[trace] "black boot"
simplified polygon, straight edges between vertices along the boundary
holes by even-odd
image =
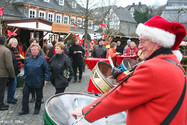
[[[29,111],[25,111],[21,110],[23,111],[19,112],[19,115],[22,115],[29,114]]]
[[[9,108],[9,107],[2,105],[0,105],[0,111],[8,110]]]

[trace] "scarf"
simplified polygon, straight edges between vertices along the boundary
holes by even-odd
[[[13,48],[12,49],[13,51],[16,58],[16,59],[18,66],[18,72],[20,72],[21,66],[21,58],[19,53],[17,49]]]

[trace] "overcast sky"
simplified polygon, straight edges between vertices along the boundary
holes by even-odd
[[[131,4],[134,3],[137,5],[140,1],[142,4],[146,4],[148,6],[156,6],[165,5],[167,2],[167,0],[89,0],[90,2],[90,6],[95,3],[95,4],[98,3],[100,3],[95,6],[96,7],[105,5],[103,6],[114,5],[125,7],[129,5],[133,5]],[[84,5],[85,7],[86,1],[87,0],[77,0],[77,2],[81,5],[85,4]]]
[[[143,4],[145,4],[149,6],[149,5],[152,6],[152,5],[155,6],[156,4],[156,6],[160,5],[158,6],[163,5],[165,5],[167,2],[167,0],[115,0],[117,1],[116,4],[117,6],[121,6],[126,7],[128,5],[132,5],[132,3],[138,4],[140,2]]]

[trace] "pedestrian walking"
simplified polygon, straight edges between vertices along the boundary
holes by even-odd
[[[79,80],[78,82],[80,83],[82,78],[83,68],[83,58],[85,54],[85,51],[82,46],[79,45],[79,39],[75,39],[74,43],[75,44],[71,46],[69,52],[70,57],[72,58],[72,62],[74,74],[74,81],[73,81],[74,83],[77,82],[77,67],[79,70]]]
[[[56,53],[50,60],[49,64],[51,75],[51,82],[55,88],[56,89],[56,93],[55,94],[61,93],[65,91],[65,89],[68,85],[73,76],[73,71],[71,63],[69,57],[65,54],[63,53],[65,46],[62,42],[58,42],[57,44],[56,42],[55,49]]]
[[[22,107],[22,111],[18,114],[21,115],[28,114],[29,112],[29,95],[33,89],[35,90],[36,94],[35,109],[34,114],[39,114],[40,109],[41,105],[42,97],[43,93],[42,95],[43,88],[49,80],[50,79],[50,75],[48,65],[44,57],[40,56],[39,52],[41,48],[40,47],[37,43],[32,43],[30,46],[31,51],[31,55],[30,57],[26,59],[26,61],[24,65],[24,72],[25,84],[23,90]]]

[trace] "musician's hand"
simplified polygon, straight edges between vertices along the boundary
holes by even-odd
[[[117,79],[118,75],[122,73],[122,72],[124,72],[119,69],[115,67],[112,69],[112,77],[115,79]]]
[[[80,117],[84,114],[82,114],[82,109],[84,108],[79,108],[75,109],[75,110],[71,112],[71,114],[76,120],[78,115],[79,118]]]

